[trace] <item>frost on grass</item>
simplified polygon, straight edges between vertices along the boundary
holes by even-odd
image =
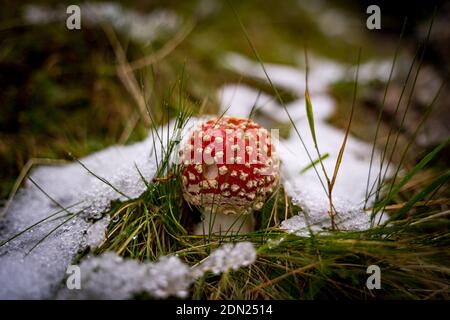
[[[282,222],[282,228],[301,235],[308,235],[309,231],[320,231],[331,226],[328,214],[329,203],[326,193],[326,180],[318,164],[317,172],[312,168],[302,173],[302,169],[309,166],[311,162],[296,133],[292,128],[289,138],[279,140],[278,151],[282,164],[282,182],[288,194],[304,210],[301,214]],[[333,192],[333,203],[338,214],[336,218],[337,226],[342,230],[364,230],[370,228],[370,216],[363,209],[366,196],[365,193],[371,153],[371,145],[349,135],[344,155]],[[349,68],[330,61],[324,61],[315,58],[310,66],[309,83],[315,121],[315,130],[319,147],[322,155],[329,154],[323,163],[329,175],[332,175],[345,132],[330,125],[326,121],[335,111],[335,102],[326,89],[333,82],[354,76],[354,72],[350,73],[346,72]],[[282,123],[289,123],[289,119],[283,108],[273,96],[258,93],[257,89],[241,85],[225,85],[218,94],[223,111],[230,115],[248,116],[254,104],[258,113]],[[304,71],[293,67],[265,64],[266,69],[273,83],[295,93],[299,98],[285,105],[314,161],[317,157],[306,114],[304,97],[305,81]],[[228,67],[249,76],[265,79],[264,73],[259,63],[239,55],[229,54],[225,59]],[[374,78],[384,80],[386,63],[370,61],[361,66],[359,79],[364,82]],[[370,182],[374,182],[378,172],[380,155],[375,153]],[[368,200],[368,207],[375,200],[371,196]],[[320,176],[325,186],[321,185],[318,175]],[[378,68],[382,72],[371,72]]]
[[[171,297],[184,298],[188,296],[189,290],[194,281],[209,271],[218,274],[250,265],[256,258],[256,253],[252,243],[242,242],[235,245],[231,244],[226,244],[212,252],[210,256],[196,267],[190,267],[175,256],[166,256],[154,263],[146,262],[142,263],[131,259],[124,259],[112,252],[108,252],[96,257],[91,257],[83,261],[80,266],[81,280],[81,290],[62,289],[56,296],[60,299],[128,299],[143,293],[147,294],[154,298],[166,298]]]
[[[71,263],[78,253],[88,246],[96,246],[103,240],[108,217],[92,225],[92,221],[102,218],[113,200],[137,197],[146,189],[137,168],[146,179],[151,179],[156,171],[156,166],[150,153],[153,145],[150,137],[142,142],[127,146],[111,147],[79,160],[92,172],[106,180],[125,195],[117,193],[110,185],[101,181],[76,162],[67,165],[40,167],[32,172],[31,176],[38,186],[48,194],[46,195],[28,180],[26,185],[16,196],[5,215],[0,221],[0,243],[37,222],[59,211],[60,213],[6,244],[0,248],[0,299],[17,299],[21,298],[36,299],[49,298],[53,296],[64,276],[67,266]],[[68,213],[64,211],[52,200],[48,196],[67,209]],[[44,240],[30,252],[33,247],[42,239]],[[71,216],[72,219],[64,223]],[[68,211],[74,215],[69,216]]]
[[[181,19],[175,12],[165,9],[161,9],[155,10],[147,14],[143,14],[134,10],[130,10],[123,8],[120,4],[110,2],[96,3],[86,2],[79,5],[82,15],[82,23],[91,26],[101,25],[103,23],[111,24],[116,30],[126,35],[132,40],[146,44],[174,33],[181,25]],[[60,6],[55,9],[47,6],[37,5],[26,5],[23,15],[26,22],[37,24],[57,22],[65,22],[68,16],[66,12],[66,6]]]

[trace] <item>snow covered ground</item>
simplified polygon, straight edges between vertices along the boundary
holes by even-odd
[[[65,275],[65,270],[78,253],[104,233],[105,223],[101,229],[91,222],[101,219],[111,200],[126,198],[92,175],[77,162],[69,165],[40,167],[31,174],[32,179],[40,188],[28,181],[26,185],[17,195],[0,223],[0,242],[5,240],[51,214],[62,210],[56,203],[64,207],[69,207],[68,211],[74,213],[81,212],[70,221],[59,228],[29,253],[30,249],[47,234],[67,218],[52,219],[31,229],[31,230],[0,248],[0,299],[14,299],[18,298],[39,299],[53,297]],[[93,154],[81,160],[84,165],[96,174],[107,180],[124,194],[131,198],[139,196],[146,188],[135,167],[135,163],[146,178],[151,179],[156,170],[155,164],[149,155],[152,143],[149,137],[145,141],[128,146],[116,146]],[[60,217],[67,214],[63,211],[55,217]],[[95,228],[97,232],[87,232],[91,228]],[[39,188],[46,192],[46,196]],[[50,200],[49,195],[54,201]]]
[[[65,165],[40,167],[32,172],[31,177],[37,186],[29,181],[16,196],[4,217],[0,221],[0,242],[5,240],[53,213],[61,211],[61,205],[74,214],[71,220],[59,227],[62,222],[68,218],[67,212],[63,211],[48,221],[34,228],[0,248],[0,299],[89,298],[126,298],[144,285],[139,277],[147,275],[153,269],[147,264],[143,265],[136,262],[124,261],[112,254],[89,258],[81,263],[81,267],[88,275],[103,268],[104,276],[87,284],[85,295],[75,295],[62,289],[67,267],[79,253],[89,246],[94,246],[102,241],[108,221],[104,214],[111,200],[137,197],[146,189],[136,166],[149,181],[156,172],[155,158],[151,156],[153,144],[150,136],[143,141],[127,146],[114,146],[81,159],[82,163],[94,173],[110,182],[112,186],[104,183],[90,173],[78,163]],[[282,227],[293,233],[306,234],[307,221],[315,231],[329,226],[327,197],[313,169],[300,173],[310,162],[297,136],[293,133],[289,138],[281,140],[278,151],[282,162],[283,183],[288,193],[307,213],[309,220],[303,214],[282,222]],[[333,200],[338,213],[338,224],[341,229],[360,230],[369,228],[369,215],[362,210],[371,149],[370,145],[350,136],[337,180]],[[311,69],[312,83],[312,102],[315,114],[317,138],[322,154],[327,153],[331,155],[323,162],[328,172],[332,172],[345,133],[325,122],[334,111],[334,101],[326,92],[327,85],[346,75],[344,67],[329,63],[320,65],[320,70]],[[259,93],[255,88],[231,84],[223,87],[218,93],[222,106],[230,115],[247,116]],[[293,91],[301,98],[304,88],[304,74],[291,66],[266,65],[274,83]],[[290,102],[287,106],[313,158],[316,158],[305,112],[305,103],[303,98]],[[260,66],[251,60],[232,54],[227,60],[228,66],[248,75],[262,78]],[[287,116],[274,98],[268,95],[261,95],[258,101],[261,112],[269,113],[281,122],[286,122]],[[113,283],[124,289],[113,296],[104,290],[96,292],[97,282],[102,279],[112,284],[109,288],[114,291]],[[248,248],[248,260],[237,262],[238,267],[251,260],[252,252]],[[211,254],[211,260],[223,259],[223,253]],[[56,230],[30,252],[33,247],[53,229]],[[134,287],[122,286],[122,281],[139,284]],[[125,279],[120,270],[124,273],[137,275]],[[228,256],[234,248],[226,248]],[[195,118],[187,128],[192,127]],[[179,288],[180,297],[184,291]],[[380,74],[373,73],[374,78]],[[237,263],[230,262],[232,267]]]

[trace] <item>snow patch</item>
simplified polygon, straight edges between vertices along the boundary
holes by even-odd
[[[80,266],[81,282],[81,290],[62,289],[57,295],[58,299],[128,299],[140,293],[146,293],[155,298],[163,298],[174,297],[183,298],[187,297],[192,283],[206,272],[211,271],[216,274],[248,266],[256,260],[256,252],[252,244],[248,242],[241,242],[236,244],[226,244],[215,250],[203,262],[196,266],[190,267],[175,256],[165,256],[155,263],[146,262],[142,263],[131,259],[124,259],[111,251],[95,257],[91,257],[83,261]]]
[[[93,225],[92,221],[98,220],[106,213],[112,200],[125,200],[126,198],[111,187],[92,175],[78,163],[72,163],[67,165],[39,167],[31,173],[32,180],[51,197],[73,214],[72,219],[64,223],[69,218],[68,214],[59,207],[34,185],[28,182],[16,196],[5,215],[0,222],[0,241],[4,241],[35,223],[58,212],[54,217],[28,231],[0,248],[0,299],[40,299],[51,298],[58,288],[68,266],[78,254],[88,246],[95,246],[103,240],[108,218]],[[137,167],[145,178],[150,180],[156,172],[155,159],[150,155],[153,145],[150,137],[143,141],[129,146],[114,146],[93,154],[80,160],[89,170],[108,181],[116,188],[131,198],[138,197],[145,189],[145,185],[140,176]],[[30,250],[53,230],[55,231],[30,252]]]
[[[193,276],[197,278],[201,277],[205,272],[210,271],[216,275],[225,272],[232,270],[238,270],[239,268],[251,265],[256,259],[256,252],[252,243],[248,242],[241,242],[234,244],[228,243],[217,249],[210,254],[207,259],[194,268],[193,269]]]
[[[330,219],[328,215],[328,201],[326,193],[326,181],[319,164],[316,172],[313,168],[301,173],[311,162],[296,133],[292,128],[289,138],[280,140],[278,153],[282,163],[282,180],[288,194],[292,197],[293,201],[302,207],[304,213],[282,223],[282,228],[298,234],[307,235],[310,227],[314,232],[330,227]],[[333,191],[333,203],[338,214],[335,221],[341,230],[364,230],[370,228],[370,216],[363,209],[372,146],[350,135],[347,142],[344,155]],[[310,81],[314,92],[311,96],[315,121],[315,130],[321,154],[330,154],[322,163],[331,177],[345,135],[344,131],[336,128],[325,121],[334,113],[335,103],[332,97],[327,94],[326,89],[329,84],[345,77],[348,66],[339,65],[334,62],[322,61],[318,64],[312,62]],[[247,116],[255,103],[261,112],[268,116],[274,117],[283,122],[288,121],[287,115],[282,106],[272,97],[266,94],[260,95],[256,89],[237,84],[223,86],[218,94],[222,109],[230,115]],[[285,105],[313,160],[318,158],[307,119],[304,98],[299,98]],[[264,64],[273,83],[288,88],[296,89],[298,96],[302,97],[304,88],[299,89],[304,83],[302,72],[293,67]],[[228,56],[229,67],[242,73],[261,78],[265,78],[260,65],[240,55],[233,54]],[[385,74],[387,66],[382,63],[382,71],[376,72],[375,69],[381,65],[376,62],[369,62],[361,66],[360,80],[367,81],[380,78]],[[373,168],[379,167],[379,155],[377,151],[374,156]],[[370,182],[374,181],[378,172],[374,169],[371,173]],[[375,200],[371,196],[368,200],[368,207]],[[318,175],[322,180],[324,187],[320,181]]]
[[[174,11],[165,9],[157,9],[147,14],[143,14],[137,11],[123,8],[120,4],[111,2],[95,3],[86,2],[79,5],[82,13],[82,23],[93,26],[105,23],[109,23],[117,30],[127,35],[131,39],[146,44],[148,44],[169,34],[173,33],[181,26],[181,19]],[[34,24],[39,24],[55,22],[61,22],[67,19],[66,7],[60,6],[55,9],[46,6],[38,5],[26,5],[23,14],[25,21]]]
[[[106,216],[96,222],[91,226],[89,228],[87,231],[87,235],[86,244],[88,246],[92,249],[99,247],[104,240],[106,236],[106,231],[108,226],[110,222],[110,217],[111,216],[107,215]]]
[[[309,54],[309,67],[308,82],[310,94],[323,93],[332,84],[338,81],[353,81],[355,77],[356,65],[342,64],[329,59]],[[290,91],[300,96],[304,96],[305,86],[305,71],[300,65],[304,64],[304,57],[299,57],[299,66],[292,66],[267,63],[263,64],[273,84]],[[266,81],[267,78],[259,62],[250,59],[243,55],[233,52],[229,52],[223,56],[222,62],[223,66],[240,74]],[[388,60],[373,60],[360,64],[359,76],[358,80],[361,85],[374,80],[385,81],[388,79],[392,62]],[[393,76],[397,73],[394,69]]]
[[[137,294],[143,293],[147,293],[157,298],[166,298],[170,296],[181,297],[186,297],[192,280],[189,274],[189,267],[183,263],[176,257],[162,257],[157,263],[140,263],[139,261],[131,259],[125,259],[112,252],[107,252],[99,256],[91,257],[83,261],[80,266],[81,285],[81,289],[77,290],[62,289],[57,295],[57,299],[128,299]]]

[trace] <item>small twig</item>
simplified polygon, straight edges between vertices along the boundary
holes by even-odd
[[[411,226],[413,225],[417,225],[417,224],[437,218],[440,218],[446,216],[450,214],[450,210],[448,210],[446,211],[434,214],[418,220],[412,223],[411,222]]]
[[[165,183],[175,178],[175,175],[171,173],[169,175],[161,177],[154,177],[152,180],[153,183],[157,182],[161,182]]]
[[[147,112],[145,99],[141,92],[137,81],[134,73],[128,71],[131,70],[128,62],[126,56],[125,52],[118,39],[116,34],[113,29],[109,24],[102,24],[102,27],[111,44],[113,47],[116,58],[118,61],[117,70],[117,74],[122,83],[135,101],[139,109],[140,115],[146,126],[148,126],[151,124],[151,120]]]
[[[188,21],[185,25],[171,40],[165,43],[163,47],[154,53],[150,55],[129,63],[128,73],[134,71],[156,63],[162,60],[167,56],[180,44],[185,40],[187,36],[191,33],[195,26],[195,23],[192,21]]]
[[[125,127],[118,141],[119,144],[124,144],[127,142],[136,126],[138,122],[139,118],[139,115],[135,110],[131,115],[125,126]]]

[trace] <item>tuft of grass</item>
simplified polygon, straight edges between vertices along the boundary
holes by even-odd
[[[181,134],[190,117],[190,112],[182,108],[175,120],[174,129],[170,137],[165,137],[155,130],[155,134],[161,139],[160,150],[161,154],[157,164],[157,171],[152,181],[147,181],[141,176],[148,189],[138,198],[120,203],[114,203],[109,213],[111,217],[111,222],[108,228],[106,239],[96,252],[101,252],[111,250],[123,255],[129,256],[141,260],[148,259],[152,260],[171,251],[174,243],[171,239],[178,239],[178,236],[187,235],[187,232],[183,225],[187,225],[182,220],[183,204],[180,177],[179,173],[180,165],[172,163],[174,154],[178,151],[178,146],[181,141]],[[167,125],[167,135],[170,129]],[[158,151],[154,148],[155,156]]]
[[[244,236],[229,233],[204,236],[195,236],[191,234],[194,224],[199,222],[202,214],[183,200],[180,173],[180,165],[173,161],[177,153],[181,134],[190,116],[189,112],[182,109],[176,118],[173,133],[166,141],[161,140],[159,147],[161,153],[157,162],[157,171],[152,181],[147,181],[142,177],[147,189],[140,197],[122,202],[113,203],[109,212],[112,221],[108,227],[105,240],[95,251],[96,254],[107,251],[114,251],[121,255],[140,260],[155,260],[162,255],[173,254],[194,247],[201,246],[209,252],[217,245],[225,241],[237,241]],[[282,188],[278,188],[267,201],[261,210],[257,214],[257,224],[260,229],[253,235],[258,238],[264,239],[280,226],[280,222],[299,213],[300,208],[292,204]],[[159,132],[158,137],[164,137]]]

